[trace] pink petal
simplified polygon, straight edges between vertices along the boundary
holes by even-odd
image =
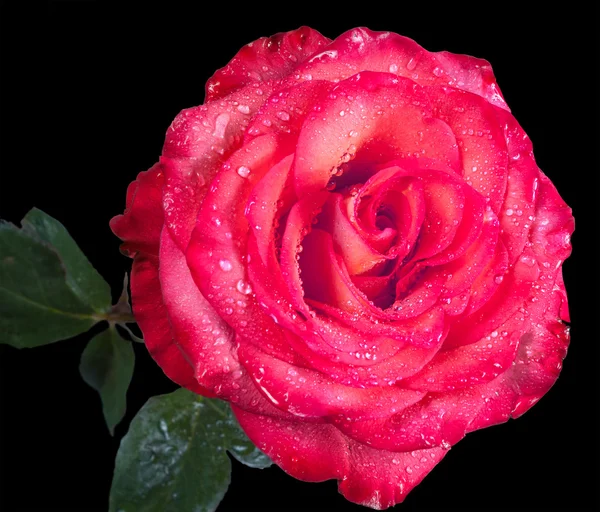
[[[503,232],[502,236],[504,244],[508,251],[509,263],[513,263],[523,251],[527,243],[535,213],[536,196],[539,185],[540,172],[534,160],[531,143],[528,137],[512,116],[506,112],[497,111],[498,119],[505,127],[505,137],[508,149],[509,160],[507,189],[505,195],[504,200],[498,215]]]
[[[288,474],[300,480],[316,482],[334,478],[338,479],[340,492],[350,501],[376,509],[384,509],[402,501],[405,497],[445,455],[446,449],[432,448],[411,453],[400,453],[373,449],[349,439],[332,426],[283,421],[249,413],[237,407],[232,408],[240,424],[251,440]]]
[[[305,297],[351,312],[359,312],[367,306],[366,298],[360,296],[358,291],[343,268],[343,260],[335,253],[332,238],[330,234],[320,229],[313,229],[304,239],[302,243],[303,250],[300,256],[299,262],[303,277],[303,286]],[[328,264],[322,263],[324,259]]]
[[[337,253],[341,255],[349,274],[354,275],[363,273],[388,259],[369,245],[358,230],[356,225],[351,222],[348,216],[345,203],[341,194],[331,194],[319,218],[321,227],[331,234]]]
[[[168,230],[164,230],[161,240],[159,279],[163,292],[163,300],[174,335],[187,360],[194,370],[197,380],[206,387],[213,390],[220,388],[224,381],[229,379],[232,373],[239,370],[240,366],[234,354],[234,344],[235,334],[223,319],[219,317],[208,301],[200,292],[193,281],[184,255],[175,243]]]
[[[418,156],[441,161],[452,168],[458,169],[459,158],[455,138],[449,127],[443,122],[432,117],[432,109],[425,91],[412,81],[385,73],[362,72],[336,85],[331,93],[319,101],[320,111],[307,116],[298,138],[294,166],[296,192],[300,197],[325,188],[331,176],[342,164],[351,162],[349,173],[354,165],[358,170],[363,165],[381,164],[403,156]]]
[[[504,197],[507,184],[507,170],[508,162],[505,138],[497,118],[497,113],[513,118],[510,114],[491,105],[482,98],[468,92],[436,87],[427,90],[436,111],[437,116],[451,127],[458,143],[462,164],[462,175],[470,186],[488,200],[491,207],[497,213]]]
[[[504,109],[509,110],[501,94],[489,63],[482,59],[446,52],[428,52],[411,39],[394,33],[372,31],[366,28],[356,28],[343,33],[330,44],[322,48],[321,52],[314,55],[296,71],[300,78],[309,75],[313,79],[339,81],[363,71],[389,72],[413,80],[421,85],[432,86],[450,86],[479,95],[492,104]]]
[[[312,228],[312,221],[320,210],[328,195],[324,190],[316,194],[300,199],[291,209],[287,218],[282,243],[280,260],[281,270],[288,287],[294,307],[302,311],[306,309],[304,298],[304,289],[297,257],[300,252],[300,248],[304,239]]]
[[[162,154],[160,161],[164,169],[166,180],[163,196],[163,205],[165,212],[165,222],[181,250],[185,250],[194,227],[199,209],[211,183],[221,169],[222,164],[241,145],[244,132],[253,115],[263,103],[272,89],[265,84],[258,95],[256,88],[249,86],[232,94],[223,100],[216,100],[200,106],[184,110],[176,117],[167,132]]]
[[[125,212],[112,218],[110,222],[110,227],[115,234],[125,242],[121,246],[121,251],[128,256],[133,257],[139,252],[154,256],[158,255],[158,247],[160,234],[163,226],[163,213],[161,208],[162,190],[164,182],[164,177],[160,164],[155,164],[150,170],[139,173],[137,179],[129,185],[127,192],[127,199]]]
[[[293,140],[294,145],[306,116],[313,111],[319,99],[335,86],[331,83],[323,81],[310,81],[294,84],[289,87],[279,87],[265,102],[252,119],[244,136],[244,143],[247,143],[254,138],[269,133],[277,133]]]
[[[206,82],[206,100],[210,101],[224,96],[241,87],[250,83],[282,79],[292,72],[304,61],[322,47],[331,41],[312,28],[304,26],[293,31],[276,34],[270,37],[263,37],[244,46],[226,66],[220,69]]]
[[[356,419],[389,416],[417,402],[424,396],[424,392],[398,389],[390,387],[381,388],[377,387],[365,388],[352,387],[334,382],[323,374],[312,369],[300,367],[274,358],[250,344],[240,345],[240,360],[252,377],[255,384],[275,406],[300,418],[337,416]]]
[[[162,301],[161,286],[158,277],[158,258],[139,254],[134,261],[131,273],[131,297],[135,318],[143,334],[146,346],[151,355],[168,377],[178,384],[204,396],[214,397],[215,395],[196,381],[193,368],[185,358],[174,338],[170,326],[166,309]]]

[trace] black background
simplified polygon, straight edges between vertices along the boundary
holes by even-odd
[[[375,1],[313,10],[300,3],[282,2],[274,8],[255,0],[240,8],[228,2],[148,5],[86,1],[54,1],[36,8],[15,1],[1,3],[1,74],[0,217],[16,223],[34,205],[60,220],[117,294],[130,261],[118,253],[118,239],[109,231],[108,220],[124,208],[126,185],[158,159],[167,126],[181,109],[203,103],[205,81],[243,45],[261,36],[309,25],[331,38],[356,25],[408,35],[428,49],[470,54],[490,60],[507,103],[532,140],[537,161],[575,212],[576,231],[573,237],[574,254],[563,266],[572,317],[572,341],[561,377],[551,391],[521,419],[467,435],[396,510],[495,509],[598,510],[599,454],[598,251],[598,118],[598,13],[567,1],[559,11],[525,12],[522,4],[497,3],[467,7],[453,1],[441,9],[425,2],[394,2],[390,9]],[[0,508],[4,511],[37,510],[106,510],[115,453],[132,417],[150,396],[175,389],[140,345],[136,345],[136,367],[128,398],[128,414],[111,438],[104,425],[98,395],[80,380],[77,364],[89,334],[45,347],[21,351],[0,344],[1,448]],[[253,470],[234,462],[231,488],[217,511],[254,510],[366,510],[347,502],[337,493],[335,481],[315,485],[294,480],[277,468]]]

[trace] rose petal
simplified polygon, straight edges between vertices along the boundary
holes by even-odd
[[[296,192],[301,197],[325,188],[331,176],[342,164],[354,160],[351,164],[360,168],[365,165],[382,164],[393,159],[414,154],[441,161],[452,168],[458,169],[459,163],[456,141],[449,127],[441,121],[433,118],[430,103],[425,91],[410,80],[384,73],[363,72],[339,83],[331,93],[319,101],[320,111],[307,117],[298,138],[294,168]]]
[[[358,193],[356,197],[354,212],[350,211],[350,218],[357,226],[362,236],[382,252],[387,249],[401,263],[415,246],[425,217],[426,207],[422,180],[410,175],[410,171],[405,171],[401,165],[409,163],[403,161],[397,166],[391,166],[380,170],[369,179]],[[381,231],[376,227],[375,211],[381,206],[388,206],[390,199],[390,194],[400,194],[403,201],[396,200],[395,209],[395,226],[393,231],[388,228]],[[381,240],[381,236],[390,230],[396,237],[392,248],[386,239]],[[365,208],[365,202],[370,214],[366,219],[372,221],[365,226],[364,217],[361,213]],[[366,197],[372,197],[371,201],[364,201]],[[410,167],[415,166],[414,161]]]
[[[223,163],[241,144],[244,132],[252,116],[264,102],[265,95],[271,92],[270,86],[264,84],[260,95],[250,86],[236,92],[222,100],[218,100],[196,107],[184,110],[176,117],[167,132],[162,155],[160,161],[163,167],[166,179],[163,196],[166,224],[181,250],[186,250],[201,205],[210,184],[221,169]]]
[[[500,113],[505,117],[512,117],[509,113],[494,107],[482,98],[468,92],[447,88],[427,88],[437,116],[449,125],[456,137],[462,162],[462,176],[471,187],[485,197],[494,211],[498,212],[502,203],[507,185],[507,171],[508,159],[505,138],[497,117]]]
[[[317,425],[298,422],[282,421],[263,416],[251,414],[237,407],[232,408],[240,424],[250,439],[287,473],[300,480],[316,482],[334,478],[338,479],[340,492],[349,500],[375,509],[384,509],[402,501],[405,497],[445,455],[446,450],[433,448],[412,454],[375,450],[347,438],[331,425]]]
[[[253,138],[270,133],[277,133],[293,140],[294,144],[306,116],[313,111],[320,97],[324,95],[333,88],[334,84],[324,81],[309,81],[294,84],[290,87],[277,88],[276,92],[269,97],[253,117],[244,136],[244,143],[249,143]]]
[[[330,234],[337,253],[341,255],[350,275],[361,274],[371,269],[375,266],[387,260],[388,258],[372,248],[363,237],[348,217],[343,198],[341,194],[331,194],[319,218],[319,225]]]
[[[394,33],[372,31],[366,28],[356,28],[342,34],[310,59],[296,71],[300,78],[309,74],[313,79],[339,81],[362,71],[389,72],[408,78],[422,85],[447,85],[477,94],[498,107],[509,110],[501,94],[489,63],[484,60],[465,55],[459,55],[447,52],[429,52],[411,39]]]
[[[130,184],[127,190],[127,198],[125,212],[112,218],[110,222],[110,227],[115,234],[125,242],[121,246],[121,251],[129,257],[134,257],[139,251],[148,255],[158,256],[159,239],[163,224],[163,212],[161,208],[162,192],[164,178],[160,163],[155,165],[147,171],[139,173],[136,180]]]
[[[433,392],[446,392],[491,381],[506,370],[514,360],[521,333],[526,325],[524,316],[517,312],[508,320],[479,341],[464,346],[452,347],[442,351],[416,375],[402,382],[402,386],[408,389],[412,389]]]
[[[509,163],[507,188],[504,200],[498,215],[503,232],[502,236],[504,244],[508,252],[509,263],[513,263],[518,258],[525,248],[530,233],[535,211],[536,196],[539,183],[540,172],[533,157],[532,146],[528,137],[511,115],[503,112],[497,112],[498,118],[505,128],[505,137],[508,149]]]
[[[507,421],[509,417],[517,418],[523,414],[545,395],[555,382],[559,375],[569,342],[569,328],[557,320],[561,305],[561,298],[556,293],[544,310],[545,313],[540,321],[532,322],[530,331],[523,336],[520,342],[515,360],[510,369],[488,385],[485,393],[489,398],[483,408],[469,426],[468,432]]]
[[[489,263],[494,257],[496,251],[499,234],[499,224],[497,218],[490,209],[485,214],[479,226],[479,237],[468,248],[464,254],[448,263],[429,268],[422,277],[423,283],[437,283],[438,281],[443,283],[443,295],[445,299],[450,299],[468,290],[476,279],[483,273]],[[479,292],[479,287],[473,290]],[[473,230],[471,225],[467,229]]]
[[[360,296],[359,291],[355,288],[343,266],[342,258],[335,253],[332,238],[330,234],[320,229],[313,229],[304,239],[302,243],[303,250],[300,255],[299,265],[303,276],[303,287],[306,298],[315,300],[349,312],[359,312],[367,306],[366,298]],[[323,260],[327,260],[328,264],[323,264]]]
[[[307,308],[304,301],[304,290],[297,258],[304,238],[312,228],[312,221],[320,210],[327,197],[327,192],[322,192],[304,198],[295,203],[288,215],[282,242],[280,261],[281,271],[287,284],[294,307],[304,312]]]
[[[240,345],[240,360],[252,377],[256,385],[275,406],[298,417],[317,417],[340,416],[356,419],[389,416],[419,401],[426,393],[418,391],[393,389],[389,387],[383,388],[362,388],[346,386],[333,381],[321,373],[308,368],[304,368],[275,359],[251,344]]]
[[[419,484],[442,459],[449,450],[436,447],[406,453],[390,451],[376,450],[359,443],[355,443],[349,440],[350,464],[354,470],[339,485],[339,491],[350,501],[378,510],[382,510],[402,502],[411,490]]]
[[[135,318],[143,334],[145,344],[150,354],[169,378],[178,384],[192,391],[208,397],[214,397],[215,395],[196,381],[193,368],[186,360],[174,338],[170,326],[166,309],[162,301],[161,286],[158,277],[158,261],[156,257],[140,254],[134,260],[131,273],[131,297]]]
[[[175,338],[195,372],[198,382],[210,389],[215,389],[221,386],[240,366],[234,354],[234,344],[235,334],[229,326],[217,313],[204,296],[200,292],[193,281],[184,255],[175,243],[169,231],[165,229],[161,238],[159,278],[163,292],[163,299]]]
[[[253,82],[261,82],[281,79],[291,73],[304,61],[322,47],[329,43],[330,39],[323,36],[315,30],[305,26],[293,31],[276,34],[270,37],[263,37],[244,46],[226,66],[220,69],[206,82],[206,100],[210,101],[222,97],[243,86]]]
[[[524,304],[539,276],[539,266],[533,254],[528,249],[514,265],[512,271],[506,275],[489,298],[481,308],[455,321],[452,325],[445,343],[449,346],[456,345],[465,345],[474,342],[494,330],[513,314],[516,310]]]
[[[219,315],[237,331],[247,325],[240,325],[241,320],[256,328],[258,333],[267,329],[272,322],[262,323],[257,319],[265,316],[255,299],[251,296],[244,297],[237,287],[240,280],[247,281],[245,242],[249,227],[244,214],[244,208],[254,185],[272,167],[286,155],[287,149],[278,145],[278,138],[274,135],[265,135],[254,140],[231,157],[222,171],[213,181],[205,199],[187,250],[187,262],[197,286],[208,299]],[[234,306],[237,300],[243,301],[247,307],[239,309]],[[239,168],[250,170],[248,174],[239,175]]]

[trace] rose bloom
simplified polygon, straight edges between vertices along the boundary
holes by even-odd
[[[169,128],[160,161],[129,186],[125,213],[112,219],[111,228],[124,242],[121,249],[134,259],[131,280],[133,309],[153,358],[173,381],[201,395],[227,400],[249,438],[288,474],[305,481],[338,480],[340,492],[351,501],[379,509],[399,503],[466,433],[521,416],[546,393],[558,377],[568,344],[568,307],[560,266],[570,253],[570,236],[575,226],[570,209],[535,163],[530,141],[504,102],[488,62],[469,56],[427,51],[410,39],[393,33],[354,29],[332,41],[305,27],[248,44],[207,82],[205,104],[181,111]]]

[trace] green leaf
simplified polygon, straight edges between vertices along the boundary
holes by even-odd
[[[60,222],[38,209],[33,207],[26,215],[21,222],[24,231],[36,237],[50,245],[58,253],[66,272],[66,281],[68,286],[83,303],[89,305],[95,311],[101,313],[106,312],[111,306],[111,292],[108,284],[95,269]]]
[[[117,455],[115,471],[110,496],[109,512],[211,512],[215,510],[224,496],[230,481],[231,463],[224,451],[229,450],[237,459],[254,467],[267,467],[271,462],[247,438],[237,423],[228,404],[219,400],[208,399],[184,389],[180,389],[173,393],[150,398],[131,423],[130,430],[122,441]]]
[[[112,436],[114,433],[114,428],[124,417],[126,409],[126,395],[133,373],[135,357],[131,343],[120,336],[113,325],[90,341],[83,352],[79,368],[83,380],[100,394],[105,420]]]
[[[39,223],[35,231],[31,222],[26,229],[19,229],[11,223],[0,222],[0,342],[9,344],[18,348],[38,346],[74,336],[86,331],[99,320],[93,307],[82,299],[69,284],[69,279],[77,281],[77,274],[68,272],[59,250],[47,244],[41,237],[42,229]],[[63,247],[63,253],[70,252]],[[108,299],[107,309],[111,306]]]

